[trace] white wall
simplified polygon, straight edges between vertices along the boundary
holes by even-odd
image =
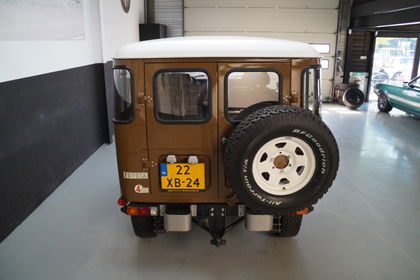
[[[138,24],[144,22],[143,1],[139,0],[131,0],[131,7],[129,13],[126,13],[122,10],[121,5],[119,0],[100,0],[101,26],[102,39],[103,59],[104,62],[111,60],[116,51],[122,46],[128,43],[139,41],[139,31]]]
[[[143,22],[143,2],[139,0],[131,0],[131,8],[128,14],[124,13],[119,0],[83,0],[83,7],[85,34],[85,40],[61,41],[0,41],[0,82],[8,81],[53,72],[106,61],[110,60],[115,51],[121,46],[127,43],[138,41],[138,26],[139,22]]]
[[[83,6],[85,33],[85,39],[78,41],[0,41],[0,59],[1,63],[0,72],[0,82],[53,72],[95,63],[102,63],[102,55],[100,27],[99,0],[84,0]]]

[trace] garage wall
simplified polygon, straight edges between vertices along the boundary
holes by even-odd
[[[25,40],[19,41],[5,41],[0,38],[0,59],[3,67],[0,67],[0,83],[3,82],[67,69],[102,62],[101,37],[100,32],[100,25],[99,2],[98,0],[92,1],[83,1],[83,13],[85,38],[82,40],[69,40],[51,41],[39,40],[29,41]]]
[[[120,1],[100,0],[100,20],[101,34],[102,56],[104,64],[106,107],[107,105],[108,138],[108,142],[112,142],[114,131],[112,119],[114,114],[114,91],[112,69],[112,57],[120,47],[126,44],[139,41],[139,31],[138,24],[144,22],[144,6],[142,1],[131,1],[130,11],[126,14],[121,7]]]
[[[138,39],[138,23],[141,6],[135,1],[131,1],[133,13],[123,14],[119,1],[111,1],[119,4],[113,6],[108,0],[83,0],[84,38],[75,40],[47,41],[43,40],[27,41],[8,41],[0,38],[0,97],[0,242],[12,231],[47,197],[94,152],[110,138],[109,121],[105,84],[104,59],[108,59],[118,46]],[[112,21],[125,22],[123,31],[108,27]],[[41,4],[38,8],[42,11],[45,7],[42,1],[32,1],[31,4]],[[100,36],[106,28],[105,37]],[[57,1],[64,5],[66,1]],[[16,2],[7,2],[10,6]]]
[[[210,35],[236,35],[257,36],[288,39],[311,43],[330,43],[330,52],[322,55],[329,60],[329,68],[323,70],[323,93],[324,99],[331,95],[334,70],[334,59],[336,44],[339,0],[270,0],[248,0],[244,1],[236,0],[225,1],[219,0],[202,1],[184,0],[184,36]]]
[[[117,50],[123,45],[133,42],[139,41],[139,35],[138,24],[144,21],[143,5],[143,1],[131,1],[131,6],[128,14],[122,10],[120,1],[100,0],[100,13],[103,60],[105,62],[110,61]]]

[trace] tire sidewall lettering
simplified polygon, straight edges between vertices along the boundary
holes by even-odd
[[[254,199],[267,206],[274,207],[280,207],[289,204],[292,197],[300,196],[304,196],[303,194],[307,193],[319,188],[324,178],[328,173],[329,164],[328,163],[328,155],[321,140],[314,135],[316,133],[311,133],[304,129],[295,128],[286,130],[282,129],[281,136],[289,136],[298,138],[306,142],[312,149],[315,154],[316,162],[316,168],[313,176],[310,182],[302,189],[295,193],[285,196],[276,196],[265,192],[258,186],[253,178],[252,171],[252,163],[257,150],[264,144],[275,137],[264,137],[269,139],[258,139],[252,142],[259,142],[259,145],[254,145],[253,149],[244,150],[244,155],[241,166],[241,174],[242,182],[248,192]],[[300,201],[305,199],[299,199]]]
[[[258,110],[242,121],[233,131],[228,141],[225,152],[225,171],[227,184],[243,203],[249,208],[264,214],[288,215],[306,207],[312,207],[328,190],[336,176],[339,162],[339,156],[337,144],[331,132],[323,122],[307,110],[285,105],[275,105]],[[258,186],[254,178],[253,166],[256,154],[264,144],[278,137],[293,137],[305,142],[314,154],[315,160],[315,169],[312,176],[303,187],[293,193],[281,196],[268,193]]]
[[[261,195],[253,186],[250,182],[248,172],[248,164],[249,160],[244,158],[242,167],[243,166],[242,170],[243,174],[243,181],[245,186],[248,190],[255,198],[268,205],[279,205],[283,202],[280,201],[272,200]]]
[[[321,158],[321,166],[320,164],[321,169],[320,171],[323,176],[325,174],[327,170],[328,162],[327,156],[325,150],[319,141],[313,135],[309,133],[304,130],[299,129],[295,129],[291,132],[293,133],[304,136],[314,143],[316,148],[318,149],[319,154]]]

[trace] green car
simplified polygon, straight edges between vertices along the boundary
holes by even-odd
[[[389,112],[394,107],[403,111],[410,114],[420,117],[420,75],[415,78],[407,83],[401,83],[379,84],[375,85],[375,92],[378,96],[378,109],[382,112]]]

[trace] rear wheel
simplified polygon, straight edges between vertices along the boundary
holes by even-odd
[[[286,215],[282,216],[274,216],[273,221],[273,228],[271,232],[271,234],[272,234],[279,237],[289,237],[296,236],[298,233],[300,229],[302,221],[302,215]]]
[[[149,238],[154,237],[158,234],[156,234],[155,225],[155,221],[153,217],[147,216],[131,216],[131,220],[133,228],[134,231],[137,236],[141,238]]]
[[[378,109],[382,112],[388,113],[388,112],[392,110],[392,108],[393,108],[389,102],[388,98],[386,94],[382,92],[383,93],[380,93],[377,101]]]

